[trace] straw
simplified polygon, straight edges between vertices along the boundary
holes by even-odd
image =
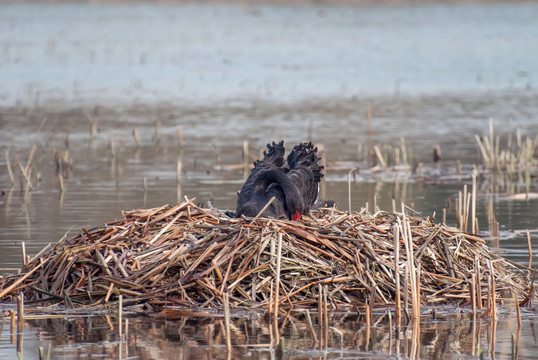
[[[229,308],[270,309],[275,313],[292,309],[314,309],[319,302],[320,324],[325,325],[329,305],[338,310],[365,308],[365,298],[371,306],[397,306],[397,288],[413,307],[413,318],[420,317],[420,304],[469,304],[472,298],[468,280],[476,273],[476,289],[493,280],[496,302],[514,294],[532,300],[536,289],[528,287],[528,279],[533,277],[527,268],[504,259],[489,250],[483,239],[447,225],[433,223],[431,219],[404,213],[408,209],[403,205],[401,213],[378,212],[373,215],[363,211],[351,214],[335,209],[322,209],[311,213],[298,222],[260,217],[256,220],[230,218],[217,209],[202,209],[188,199],[178,205],[124,212],[122,219],[89,229],[46,249],[29,261],[19,274],[6,275],[0,279],[0,302],[11,301],[19,291],[23,292],[27,303],[81,307],[88,311],[102,311],[103,307],[116,311],[118,298],[121,293],[125,312],[132,306],[148,304],[157,312],[164,306],[181,306],[188,309],[222,310],[224,289],[229,288]],[[400,288],[399,271],[405,272],[404,285]],[[477,306],[481,306],[480,291],[476,291]],[[480,271],[491,267],[495,276],[490,278],[491,271]],[[272,241],[275,245],[274,251],[269,251]]]

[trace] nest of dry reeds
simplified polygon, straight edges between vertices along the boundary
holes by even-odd
[[[323,291],[333,309],[344,310],[365,304],[392,305],[399,301],[415,295],[421,304],[445,303],[463,305],[472,301],[487,302],[491,293],[494,302],[517,296],[521,304],[534,296],[529,275],[524,269],[492,253],[481,238],[442,224],[436,224],[430,219],[399,213],[379,212],[373,215],[365,212],[351,214],[333,209],[322,209],[299,222],[275,219],[233,219],[214,209],[202,209],[189,200],[174,207],[167,206],[125,212],[122,219],[91,230],[85,230],[71,239],[61,241],[52,248],[46,248],[27,263],[20,274],[0,277],[0,301],[6,301],[21,290],[27,302],[61,302],[68,306],[95,309],[114,303],[121,294],[124,305],[176,305],[197,310],[222,309],[225,294],[233,307],[267,310],[277,304],[282,308],[316,307]]]

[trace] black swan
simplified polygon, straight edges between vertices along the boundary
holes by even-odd
[[[244,215],[248,217],[255,217],[273,196],[275,199],[264,212],[264,216],[277,218],[285,215],[288,219],[297,220],[314,208],[318,197],[318,184],[323,176],[321,172],[324,167],[318,164],[320,158],[317,153],[317,149],[309,142],[304,142],[295,146],[288,156],[285,165],[284,160],[285,150],[283,141],[278,143],[267,144],[268,151],[264,151],[264,160],[254,162],[254,167],[238,195],[236,218]]]

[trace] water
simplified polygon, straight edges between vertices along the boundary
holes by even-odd
[[[130,318],[122,340],[119,334],[117,318],[101,317],[42,320],[30,320],[25,331],[25,345],[23,352],[24,358],[37,358],[39,345],[47,354],[49,343],[53,359],[69,359],[88,356],[106,359],[224,359],[228,358],[261,359],[377,359],[434,358],[457,359],[478,358],[481,353],[483,359],[506,358],[530,359],[534,358],[536,343],[534,331],[535,313],[524,320],[520,331],[513,316],[501,317],[498,322],[480,321],[471,321],[469,314],[464,314],[458,319],[454,316],[458,309],[439,307],[434,320],[428,310],[424,316],[429,318],[418,326],[404,325],[397,331],[390,331],[388,314],[378,313],[374,315],[375,325],[369,328],[356,314],[335,314],[330,317],[331,328],[325,333],[319,330],[316,315],[311,315],[316,335],[310,331],[304,314],[295,314],[282,325],[280,340],[283,345],[283,352],[280,357],[270,345],[274,338],[273,323],[243,313],[233,320],[233,349],[231,357],[227,357],[224,338],[222,317],[182,318],[171,320],[156,319],[150,320],[142,317]],[[3,359],[14,353],[9,344],[9,332],[5,329],[0,349],[5,351]],[[326,339],[323,347],[315,339]]]
[[[375,94],[428,94],[444,92],[495,91],[507,89],[534,89],[538,67],[538,53],[529,50],[538,47],[537,4],[530,4],[385,6],[273,6],[153,5],[23,4],[3,5],[0,20],[2,90],[0,96],[3,104],[46,102],[55,99],[100,103],[105,101],[141,99],[145,102],[186,99],[204,102],[218,99],[264,97],[290,101],[329,96],[371,96]]]
[[[232,209],[243,180],[243,171],[229,164],[241,164],[243,140],[248,140],[253,160],[268,141],[284,138],[289,146],[307,138],[324,145],[328,163],[324,195],[337,200],[343,210],[348,208],[347,170],[336,170],[341,161],[361,167],[352,186],[352,210],[375,202],[383,210],[392,210],[392,197],[414,207],[420,214],[440,216],[451,199],[447,222],[455,224],[454,201],[464,184],[470,185],[469,171],[480,160],[473,135],[487,135],[490,116],[503,147],[518,127],[524,139],[538,135],[538,95],[535,83],[538,69],[538,33],[538,4],[381,6],[312,6],[156,5],[21,4],[1,5],[0,27],[0,268],[18,268],[21,263],[21,241],[25,241],[27,254],[33,256],[47,244],[120,217],[121,211],[176,203],[188,195],[202,204]],[[477,213],[481,231],[487,237],[487,207],[492,206],[501,231],[500,243],[490,243],[510,259],[527,265],[527,241],[523,231],[530,229],[536,250],[538,199],[510,200],[505,195],[538,191],[536,178],[515,178],[509,184],[480,178]],[[103,336],[110,326],[99,319],[33,321],[24,333],[26,357],[52,340],[57,357],[68,358],[99,351],[104,359],[118,357],[118,335]],[[330,351],[319,354],[308,329],[300,322],[287,325],[282,334],[298,353],[285,353],[292,358],[321,357],[372,357],[411,353],[393,343],[367,347],[361,331],[357,321],[341,325],[338,329],[349,329],[342,338],[333,330]],[[399,144],[404,137],[412,165],[424,164],[424,178],[412,174],[370,173],[367,160],[357,161],[357,143],[367,144],[367,104],[372,104],[372,144]],[[431,357],[427,346],[453,358],[476,356],[468,340],[469,323],[446,320],[422,325],[420,357]],[[162,342],[162,332],[175,332],[179,323],[133,318],[131,331],[144,345],[125,344],[133,357],[144,358]],[[208,357],[208,341],[196,334],[199,325],[193,319],[182,322],[180,335],[167,336],[168,352],[163,357]],[[532,313],[528,313],[522,330],[520,358],[530,357],[538,349],[532,333]],[[34,145],[33,188],[26,197],[19,181],[18,161],[23,168]],[[61,192],[53,156],[53,151],[68,151],[72,165]],[[514,329],[510,319],[498,323],[496,354],[505,355]],[[267,341],[267,325],[254,319],[252,324],[239,323],[237,327],[265,335],[248,339],[263,345]],[[8,340],[7,325],[1,334],[0,358],[13,358],[15,350]],[[271,351],[249,349],[240,355],[249,358],[270,358]],[[461,334],[432,347],[432,335],[455,332]],[[473,339],[487,350],[496,344],[481,331]],[[431,154],[436,143],[442,147],[442,165],[432,165]],[[6,150],[17,179],[13,187],[6,170]],[[54,333],[87,330],[84,337],[54,337]],[[222,340],[215,329],[214,345],[222,354]],[[178,160],[181,164],[181,180],[178,187],[176,176]],[[140,134],[140,148],[132,137],[133,128]],[[458,159],[464,164],[461,176],[456,175]],[[96,123],[97,133],[90,135],[90,120]],[[384,320],[379,326],[383,334],[390,333]],[[144,338],[150,328],[159,336]],[[538,251],[534,250],[533,267],[537,266]],[[479,322],[478,328],[493,326],[488,322]],[[181,145],[176,131],[179,125],[182,137]]]

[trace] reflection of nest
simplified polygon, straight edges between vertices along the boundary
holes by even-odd
[[[280,342],[285,341],[284,359],[310,359],[314,358],[329,359],[381,359],[384,354],[388,359],[410,358],[413,350],[412,341],[416,338],[420,355],[414,357],[435,359],[466,354],[476,354],[481,347],[495,348],[496,337],[491,337],[491,327],[496,323],[485,321],[469,321],[469,317],[463,314],[462,321],[454,321],[456,310],[451,306],[446,308],[440,307],[436,309],[435,321],[421,321],[419,329],[410,324],[395,332],[385,311],[374,314],[375,326],[368,326],[354,313],[330,313],[326,346],[321,350],[308,326],[308,318],[305,312],[296,312],[280,322]],[[190,359],[226,359],[224,317],[185,317],[172,321],[142,317],[130,318],[128,330],[123,341],[118,341],[116,328],[107,316],[99,317],[79,317],[68,321],[57,319],[39,322],[36,330],[43,334],[53,342],[53,358],[78,358],[98,355],[103,359],[142,359],[146,360],[161,359],[179,360]],[[231,326],[233,348],[230,359],[279,359],[271,354],[276,352],[272,343],[273,321],[256,320],[250,317],[241,316],[232,319]],[[517,333],[517,324],[504,321],[499,325],[499,333]],[[315,330],[325,331],[319,323],[316,313],[311,313]],[[122,348],[125,354],[124,358],[117,355]],[[521,340],[519,349],[525,349]],[[525,331],[520,339],[525,339]],[[529,330],[528,337],[533,341]],[[391,356],[386,354],[401,354]]]
[[[279,303],[282,308],[317,307],[320,287],[326,286],[333,309],[343,309],[362,305],[372,297],[376,305],[393,304],[395,297],[394,234],[412,234],[413,265],[407,259],[405,243],[400,239],[398,266],[403,297],[407,294],[406,268],[418,269],[422,303],[449,303],[461,305],[469,303],[472,274],[478,273],[484,300],[492,270],[498,299],[518,297],[520,301],[529,297],[528,280],[518,267],[490,252],[481,239],[441,224],[434,224],[431,220],[397,213],[350,214],[333,209],[323,209],[299,222],[261,218],[256,220],[232,219],[215,210],[200,209],[189,200],[174,207],[167,206],[126,212],[123,219],[82,233],[68,240],[61,241],[52,249],[42,251],[23,268],[21,274],[0,278],[0,299],[10,297],[18,290],[23,290],[27,302],[31,300],[50,301],[92,310],[113,302],[122,293],[124,304],[177,305],[193,310],[222,309],[224,291],[228,290],[231,306],[241,308],[268,309],[277,275],[277,265],[280,264]],[[281,257],[277,253],[281,242]]]

